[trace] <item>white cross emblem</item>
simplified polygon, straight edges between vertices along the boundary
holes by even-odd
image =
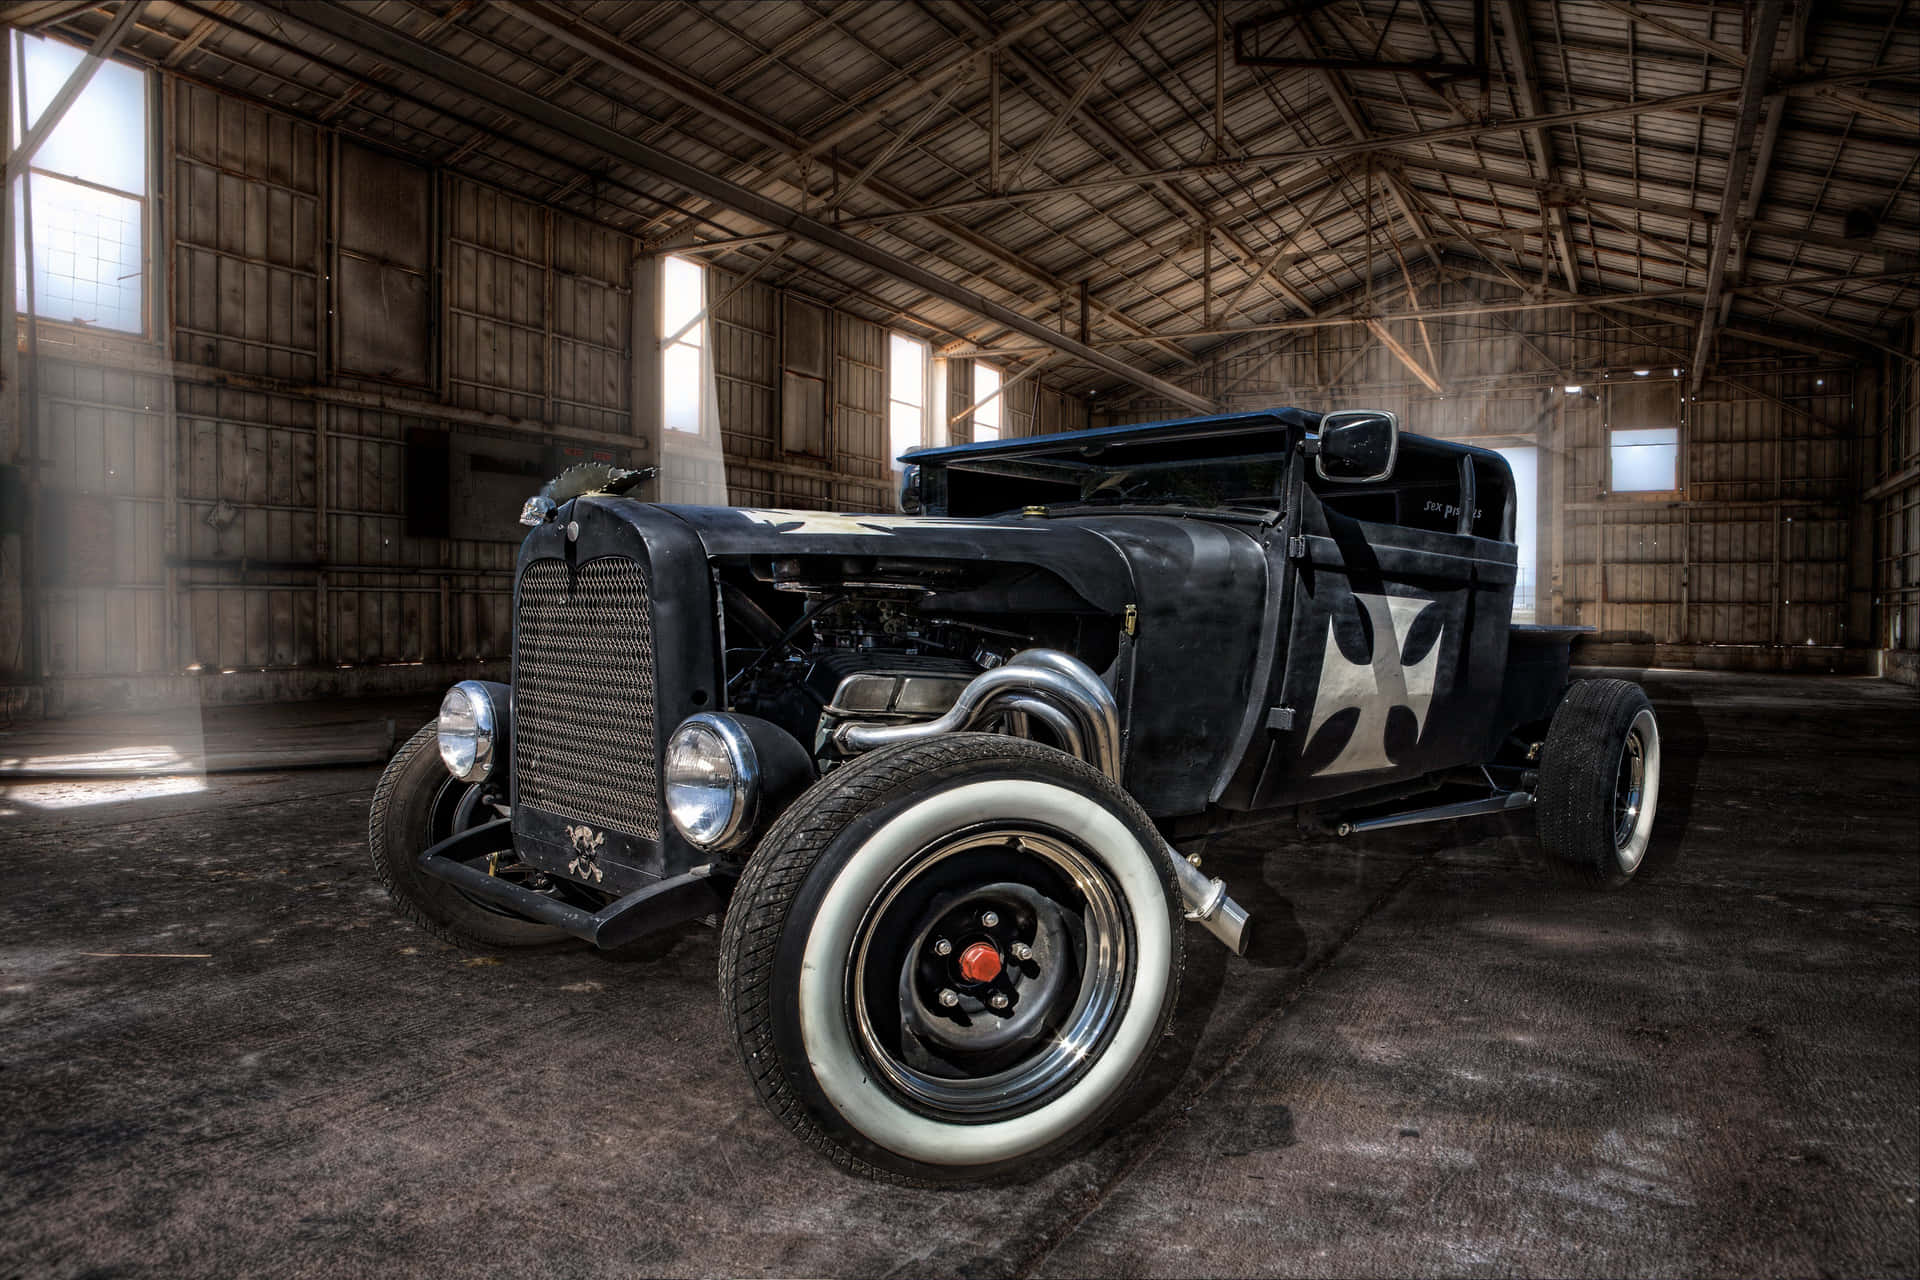
[[[1353,663],[1341,652],[1330,620],[1313,716],[1305,740],[1310,743],[1321,726],[1346,708],[1357,707],[1361,713],[1344,747],[1331,763],[1317,772],[1322,776],[1387,769],[1395,765],[1386,753],[1386,724],[1393,707],[1404,706],[1414,713],[1416,740],[1423,726],[1433,695],[1442,637],[1437,634],[1427,656],[1411,666],[1404,665],[1405,648],[1417,617],[1435,601],[1355,593],[1355,598],[1365,608],[1372,623],[1372,658],[1366,665]]]

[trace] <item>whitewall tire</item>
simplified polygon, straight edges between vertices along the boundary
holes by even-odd
[[[1094,1133],[1139,1078],[1173,1011],[1183,956],[1179,901],[1156,829],[1119,786],[1054,749],[1007,737],[964,733],[882,750],[840,768],[790,807],[752,858],[732,901],[722,942],[721,983],[739,1048],[764,1102],[804,1139],[856,1172],[930,1182],[994,1179],[1023,1171]]]
[[[1537,823],[1543,852],[1588,882],[1609,889],[1626,884],[1644,865],[1652,839],[1661,783],[1661,743],[1657,717],[1643,689],[1627,680],[1580,680],[1571,685],[1551,721],[1542,754],[1536,797]]]

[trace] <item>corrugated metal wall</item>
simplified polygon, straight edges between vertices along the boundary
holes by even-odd
[[[1721,339],[1724,379],[1709,379],[1698,401],[1686,401],[1676,372],[1693,340],[1692,325],[1641,307],[1636,313],[1540,312],[1429,322],[1425,338],[1406,321],[1393,326],[1394,338],[1425,363],[1429,350],[1447,394],[1436,397],[1360,325],[1304,331],[1263,342],[1208,367],[1203,387],[1238,409],[1292,403],[1320,409],[1366,407],[1394,410],[1409,430],[1496,447],[1530,445],[1540,448],[1540,619],[1597,626],[1603,640],[1667,646],[1734,646],[1818,651],[1788,659],[1790,666],[1830,663],[1832,647],[1871,644],[1849,613],[1851,542],[1867,530],[1855,527],[1859,440],[1865,428],[1862,388],[1873,375],[1839,355],[1796,357],[1766,346]],[[1682,446],[1679,493],[1608,493],[1608,429],[1680,426]],[[1182,415],[1167,405],[1135,401],[1095,421],[1142,421]],[[1471,280],[1422,291],[1423,305],[1469,305],[1476,299]],[[1581,393],[1563,389],[1577,377]]]
[[[44,470],[38,560],[41,566],[41,655],[52,672],[91,675],[136,675],[169,671],[170,598],[166,557],[173,448],[167,432],[169,384],[159,373],[94,365],[67,344],[43,340],[38,382]]]
[[[729,274],[713,270],[708,281],[708,297],[723,298],[712,316],[711,337],[719,419],[726,466],[728,500],[736,505],[862,511],[892,510],[894,501],[886,450],[887,400],[886,368],[888,331],[884,327],[837,311],[807,306],[786,307],[780,290],[752,281],[742,287]],[[806,343],[832,356],[821,362],[810,355],[800,362],[824,373],[826,414],[823,454],[788,451],[782,432],[782,394],[794,394],[792,378],[783,378],[783,326],[807,324]]]
[[[168,80],[171,108],[162,119],[171,126],[169,187],[172,242],[172,354],[181,361],[302,382],[313,381],[320,371],[318,335],[324,313],[321,295],[321,254],[326,232],[321,176],[325,166],[323,134],[314,126],[190,84]]]
[[[57,518],[41,546],[35,667],[48,681],[48,710],[439,685],[450,668],[498,662],[507,655],[513,540],[408,535],[407,469],[410,433],[455,434],[484,451],[488,442],[549,441],[561,460],[598,453],[626,458],[645,448],[631,417],[629,237],[341,140],[265,107],[169,77],[163,83],[160,261],[169,265],[156,307],[160,339],[150,343],[42,324],[38,420],[52,466],[42,475],[43,509]],[[380,205],[418,177],[428,241],[409,243],[405,226],[380,231]],[[446,267],[435,312],[413,305],[430,267]],[[370,680],[337,674],[371,667],[385,673]]]
[[[1748,391],[1713,382],[1674,419],[1655,421],[1632,411],[1631,387],[1608,387],[1598,400],[1580,400],[1564,415],[1567,470],[1564,492],[1569,518],[1565,551],[1567,620],[1597,625],[1605,638],[1668,644],[1831,647],[1865,642],[1847,634],[1848,546],[1853,439],[1851,371],[1827,369],[1795,373],[1751,372],[1742,377]],[[1680,495],[1608,494],[1606,433],[1609,427],[1666,425],[1669,420],[1681,426]]]
[[[147,342],[42,323],[38,414],[51,465],[42,476],[43,508],[52,518],[40,548],[35,635],[1,663],[45,677],[47,710],[437,687],[457,670],[498,669],[509,652],[513,539],[410,534],[408,459],[422,438],[520,457],[533,441],[558,465],[586,456],[647,463],[655,406],[635,415],[633,265],[640,247],[631,237],[368,146],[260,104],[163,75],[156,185],[156,338]],[[890,511],[896,501],[887,444],[887,328],[818,305],[824,432],[804,424],[805,452],[781,428],[781,388],[793,362],[780,291],[714,274],[711,334],[716,397],[730,501],[755,505]],[[1008,434],[1059,428],[1081,406],[1030,379],[1008,393]],[[954,361],[956,408],[965,408],[966,361]]]
[[[632,390],[627,356],[631,313],[628,271],[635,244],[626,236],[464,180],[447,177],[442,188],[448,219],[444,273],[449,386],[453,403],[478,410],[615,434],[627,434]]]
[[[511,418],[544,435],[543,422],[619,439],[629,432],[624,238],[506,195],[449,180],[437,192],[429,170],[337,139],[329,168],[320,129],[190,83],[169,80],[175,326],[180,608],[176,670],[216,671],[439,663],[505,656],[512,543],[407,535],[407,434],[424,429],[514,435]],[[319,269],[330,229],[336,234],[333,324],[320,324]],[[418,303],[428,265],[446,264],[439,318]],[[328,399],[335,388],[407,406],[403,413]],[[221,385],[217,370],[276,378],[280,384]],[[48,674],[80,674],[54,662]]]
[[[833,355],[827,375],[826,452],[817,457],[787,450],[782,439],[783,326],[795,323],[794,309],[784,305],[780,290],[753,281],[739,288],[737,278],[715,270],[708,281],[708,297],[721,299],[712,317],[713,357],[729,500],[737,505],[854,511],[893,511],[897,500],[888,449],[888,328],[838,311],[826,311],[827,344]],[[1067,394],[1029,378],[1004,393],[1003,436],[1072,429],[1084,424],[1084,407]],[[946,420],[972,406],[971,359],[946,360],[947,407],[942,414],[935,405],[928,412],[936,439]],[[946,433],[954,443],[971,440],[970,423],[963,418]]]
[[[1880,405],[1874,483],[1868,492],[1877,500],[1873,580],[1877,612],[1875,643],[1886,652],[1886,673],[1911,684],[1920,685],[1920,363],[1888,359],[1882,364],[1883,392]],[[1920,359],[1920,319],[1909,319],[1901,349]]]

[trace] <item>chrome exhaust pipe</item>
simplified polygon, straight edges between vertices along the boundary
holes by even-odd
[[[1223,879],[1205,877],[1189,858],[1181,854],[1170,845],[1164,845],[1165,853],[1172,862],[1188,920],[1200,924],[1236,954],[1244,956],[1251,936],[1248,912],[1229,897]]]

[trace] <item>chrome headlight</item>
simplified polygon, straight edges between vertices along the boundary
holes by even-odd
[[[760,782],[759,760],[749,734],[731,715],[702,712],[688,718],[671,734],[665,750],[664,797],[671,821],[688,842],[702,849],[724,849],[750,830]]]
[[[496,761],[496,746],[504,719],[488,686],[480,681],[463,681],[449,689],[442,701],[437,722],[438,749],[447,770],[458,780],[469,783],[482,781],[491,775]]]

